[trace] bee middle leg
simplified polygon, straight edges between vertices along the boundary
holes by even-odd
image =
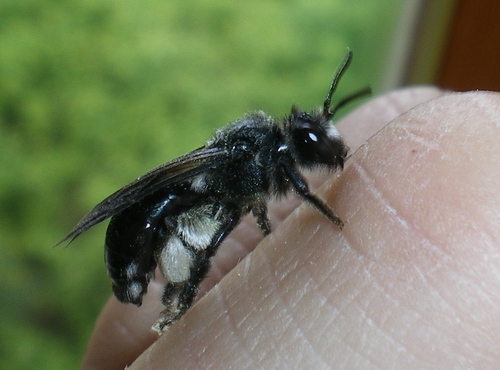
[[[271,233],[271,224],[268,217],[267,212],[267,206],[265,201],[264,200],[259,200],[253,207],[252,209],[252,213],[256,219],[258,225],[263,235],[266,236]]]

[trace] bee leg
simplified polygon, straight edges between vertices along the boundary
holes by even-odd
[[[286,174],[296,194],[302,198],[306,201],[311,205],[331,222],[336,225],[342,230],[344,223],[333,211],[325,202],[310,192],[309,188],[306,182],[303,178],[294,167],[286,164],[282,164],[282,167]]]
[[[161,311],[159,318],[152,327],[151,330],[155,331],[159,335],[161,335],[164,329],[165,329],[174,322],[178,320],[186,309],[182,309],[179,300],[180,295],[182,290],[183,284],[175,284],[169,283],[165,288],[164,293],[162,298],[162,302],[166,308]]]
[[[193,261],[189,279],[183,282],[167,283],[162,299],[165,309],[161,312],[160,317],[151,329],[159,334],[159,335],[172,324],[181,318],[192,305],[198,292],[200,283],[204,279],[208,272],[210,267],[210,257],[214,255],[219,246],[225,238],[238,224],[241,218],[241,211],[235,207],[229,207],[226,211],[228,214],[225,223],[212,238],[210,245],[202,252],[196,255]]]
[[[271,233],[271,224],[268,217],[267,212],[267,206],[265,201],[263,200],[259,200],[252,208],[252,213],[256,219],[257,224],[265,237],[266,236]]]
[[[199,256],[194,262],[191,271],[191,275],[189,279],[183,282],[169,283],[165,286],[164,292],[162,298],[162,302],[165,307],[156,323],[153,325],[152,330],[156,332],[160,335],[166,328],[181,318],[192,305],[198,292],[199,285],[206,275],[209,269],[210,265],[209,259],[204,254]]]

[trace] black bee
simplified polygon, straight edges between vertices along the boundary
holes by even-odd
[[[290,115],[277,121],[261,111],[248,114],[216,131],[204,146],[156,168],[109,196],[91,210],[62,241],[71,241],[86,230],[110,217],[105,244],[105,261],[115,295],[119,301],[140,306],[156,267],[161,271],[166,284],[162,300],[165,307],[153,329],[160,332],[180,318],[192,304],[198,291],[198,286],[209,270],[210,260],[221,243],[238,224],[244,215],[251,211],[264,235],[271,233],[266,204],[269,198],[284,195],[290,190],[310,204],[334,224],[342,228],[343,222],[322,200],[310,192],[307,184],[298,168],[312,169],[323,168],[331,170],[342,169],[349,149],[330,120],[337,110],[353,99],[367,93],[366,89],[343,99],[330,110],[331,99],[339,80],[351,61],[352,53],[348,51],[333,79],[322,107],[311,112],[304,112],[293,106]]]

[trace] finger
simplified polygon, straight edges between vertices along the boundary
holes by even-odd
[[[498,245],[500,200],[498,194],[500,150],[496,143],[499,131],[500,98],[492,93],[451,94],[424,104],[397,119],[354,156],[351,164],[336,182],[327,183],[325,196],[339,214],[348,216],[346,228],[340,232],[312,210],[303,206],[290,217],[206,296],[137,360],[131,368],[155,368],[167,362],[174,367],[310,367],[352,366],[402,367],[409,364],[425,367],[435,364],[442,367],[485,365],[498,363],[500,322],[500,270]],[[471,189],[480,189],[480,194],[470,193]]]
[[[149,292],[144,298],[143,306],[139,309],[131,305],[122,305],[112,297],[102,312],[90,339],[82,366],[82,368],[110,368],[113,364],[119,368],[128,364],[157,338],[150,331],[150,327],[156,320],[161,309],[160,300],[161,288],[159,284],[152,283],[149,288]],[[364,136],[366,140],[379,130],[389,121],[411,107],[441,94],[440,90],[433,88],[415,88],[397,91],[377,98],[365,104],[340,121],[337,125],[344,135],[352,150],[361,144],[360,138]],[[225,241],[212,261],[212,267],[208,277],[201,285],[200,298],[208,291],[258,244],[263,238],[252,217],[246,217],[241,224]],[[300,202],[292,197],[285,202],[271,202],[270,208],[270,216],[274,229]],[[325,179],[317,177],[312,179],[314,187]],[[356,129],[361,125],[362,130]],[[351,138],[354,143],[350,143]]]
[[[392,91],[374,98],[349,114],[335,125],[341,132],[352,153],[359,149],[358,148],[395,118],[420,104],[435,98],[444,94],[443,90],[430,86],[423,86],[419,87],[407,87]]]
[[[163,288],[162,285],[153,281],[148,285],[148,292],[140,308],[130,304],[122,304],[114,297],[110,298],[103,309],[97,321],[91,336],[80,369],[123,369],[128,365],[152,343],[157,339],[157,335],[150,330],[162,308],[160,301]]]
[[[336,294],[336,308],[348,306],[348,314],[338,322],[343,333],[350,332],[335,346],[349,356],[363,355],[365,363],[380,367],[415,368],[437,367],[444,368],[494,368],[498,363],[500,322],[499,245],[500,228],[499,216],[500,152],[496,142],[500,132],[498,121],[500,110],[500,94],[477,93],[453,94],[437,99],[409,112],[390,125],[357,153],[338,186],[343,190],[337,196],[346,207],[348,225],[343,232],[356,263],[344,265],[345,269],[356,272],[347,280],[353,304],[347,300],[348,295]],[[344,325],[355,322],[349,328]]]

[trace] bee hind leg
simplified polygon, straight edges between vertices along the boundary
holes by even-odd
[[[160,314],[159,318],[151,329],[161,335],[163,331],[167,329],[172,324],[181,318],[184,314],[191,306],[195,298],[198,291],[197,287],[187,283],[183,283],[169,284],[165,287],[162,301],[165,306],[165,308]]]
[[[210,259],[215,253],[222,242],[231,232],[236,226],[241,218],[241,209],[229,206],[223,209],[225,212],[225,218],[220,229],[214,234],[210,243],[204,251],[201,251],[193,257],[188,279],[180,282],[167,282],[162,299],[165,309],[161,312],[160,317],[157,322],[153,325],[152,330],[160,334],[172,324],[181,318],[192,305],[198,292],[200,283],[206,276],[210,267]],[[163,273],[164,277],[168,274]],[[265,211],[264,207],[261,211]],[[269,224],[268,220],[265,224]]]
[[[172,324],[181,318],[193,304],[199,289],[199,285],[206,276],[210,266],[208,257],[199,257],[191,270],[191,276],[187,281],[174,283],[168,283],[165,287],[162,299],[165,309],[160,313],[160,317],[151,329],[161,335],[163,331],[167,329]]]

